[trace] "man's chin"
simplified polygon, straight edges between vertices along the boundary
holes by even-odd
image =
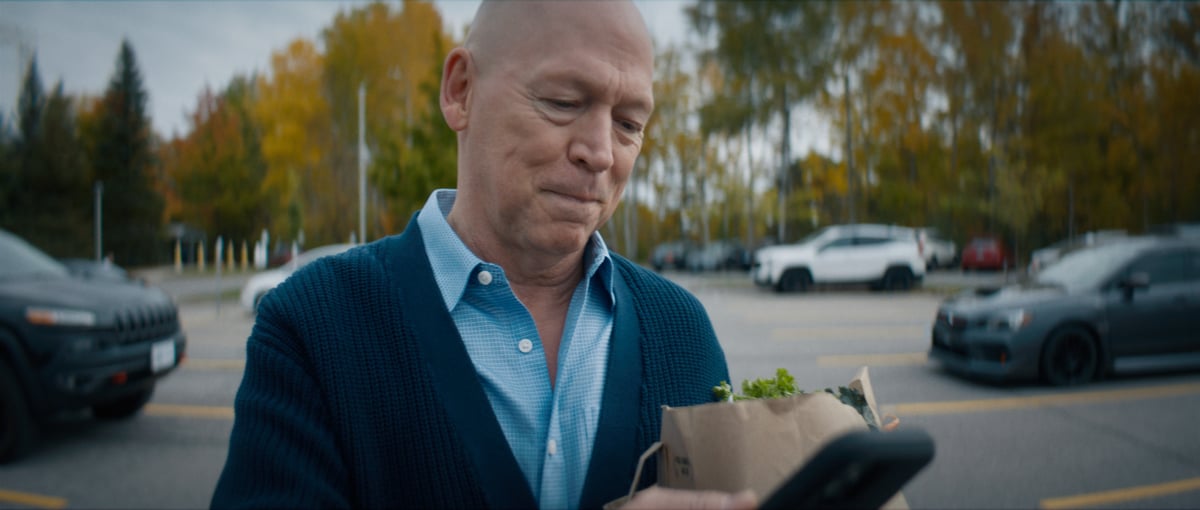
[[[557,224],[552,226],[545,227],[545,230],[538,235],[536,244],[542,247],[543,251],[567,256],[580,252],[585,248],[595,229],[587,226],[574,224],[568,225]]]

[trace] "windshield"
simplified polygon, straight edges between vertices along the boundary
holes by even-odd
[[[1080,250],[1070,253],[1038,274],[1034,280],[1042,284],[1062,286],[1070,291],[1096,288],[1110,278],[1114,271],[1132,259],[1143,247],[1145,243],[1118,243]]]
[[[812,242],[817,239],[821,237],[835,227],[831,226],[826,226],[809,234],[799,241],[797,244],[806,244]]]
[[[0,266],[0,280],[27,278],[38,276],[67,276],[67,270],[59,263],[36,248],[17,237],[6,232],[0,231],[0,260],[5,261]]]

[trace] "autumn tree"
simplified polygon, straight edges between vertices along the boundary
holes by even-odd
[[[324,160],[332,182],[327,201],[329,207],[321,209],[321,214],[331,222],[330,229],[349,233],[357,225],[358,127],[358,90],[361,85],[366,90],[366,142],[370,155],[385,154],[383,160],[372,160],[369,172],[375,184],[383,182],[390,192],[402,192],[394,199],[390,194],[373,194],[376,205],[370,209],[371,223],[367,238],[390,234],[404,225],[412,211],[411,202],[405,195],[410,189],[436,182],[447,182],[444,175],[421,176],[425,172],[444,173],[445,166],[417,171],[409,167],[412,183],[407,175],[394,175],[402,169],[392,166],[400,162],[396,155],[411,150],[410,126],[428,117],[429,109],[435,106],[422,91],[422,85],[432,79],[432,70],[437,69],[438,82],[444,49],[452,46],[453,40],[444,31],[442,18],[432,3],[419,0],[405,0],[397,10],[388,4],[377,2],[339,14],[322,35],[326,52],[324,80],[324,91],[329,103],[334,144]],[[433,189],[413,189],[414,193],[427,195]],[[419,157],[407,158],[415,164]]]
[[[794,163],[791,151],[791,121],[794,106],[814,97],[819,87],[823,84],[829,69],[830,4],[823,2],[726,2],[711,0],[701,0],[687,11],[691,26],[703,36],[713,36],[716,45],[704,52],[702,58],[717,62],[723,72],[746,82],[757,122],[765,126],[777,121],[780,128],[778,190],[778,239],[785,239],[788,220],[787,195],[794,183],[788,180],[788,168]]]
[[[247,95],[252,89],[249,81],[238,77],[219,95],[206,88],[199,97],[195,111],[191,115],[191,130],[187,136],[172,144],[172,164],[171,175],[181,202],[178,220],[199,228],[214,239],[219,236],[231,242],[256,238],[264,222],[266,202],[262,198],[263,165],[257,142],[257,134],[251,129]]]
[[[345,239],[346,230],[329,226],[319,213],[325,209],[323,194],[338,192],[326,161],[333,142],[329,107],[322,90],[324,71],[324,59],[313,42],[303,39],[294,39],[285,49],[272,54],[269,77],[261,75],[257,81],[257,99],[251,109],[252,117],[261,131],[261,150],[266,167],[260,188],[269,219],[267,226],[273,239],[297,239],[303,230],[317,244]]]
[[[416,117],[397,124],[380,126],[382,136],[376,139],[376,149],[371,166],[370,175],[379,192],[386,200],[386,207],[379,211],[379,223],[384,234],[402,231],[405,224],[424,204],[433,189],[452,188],[456,185],[457,165],[457,135],[445,122],[439,106],[440,94],[441,61],[433,58],[432,65],[424,72],[425,79],[418,88],[418,93],[413,99],[417,106],[413,108]],[[440,34],[435,34],[430,51],[435,55],[444,55],[445,51]]]

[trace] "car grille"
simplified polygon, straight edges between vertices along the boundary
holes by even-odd
[[[179,329],[178,317],[176,307],[169,305],[145,306],[121,310],[116,315],[113,334],[114,343],[118,345],[126,345],[158,339],[174,333]]]

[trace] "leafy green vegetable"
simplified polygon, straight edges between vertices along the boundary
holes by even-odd
[[[785,368],[779,368],[776,373],[776,377],[767,379],[744,380],[742,384],[742,395],[735,394],[729,382],[723,381],[712,389],[715,400],[729,402],[747,400],[771,398],[783,398],[806,393],[796,387],[795,380]],[[835,390],[828,388],[824,390],[837,398],[843,403],[855,409],[864,419],[870,429],[875,430],[879,428],[878,421],[871,410],[863,393],[856,389],[846,386],[840,386]]]

